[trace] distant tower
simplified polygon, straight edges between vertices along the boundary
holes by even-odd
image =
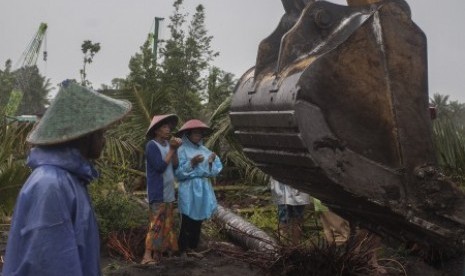
[[[156,17],[155,18],[155,25],[153,37],[153,56],[154,64],[156,64],[157,58],[158,42],[159,44],[158,36],[160,21],[164,20],[164,18]]]

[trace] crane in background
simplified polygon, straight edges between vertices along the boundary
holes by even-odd
[[[17,64],[21,62],[21,66],[14,69],[18,69],[22,67],[28,67],[36,65],[42,44],[44,43],[45,45],[43,53],[43,60],[45,61],[47,60],[46,39],[46,33],[48,26],[47,24],[42,22],[39,27],[38,30],[22,54],[20,59],[19,59]]]
[[[48,26],[47,24],[42,22],[37,31],[23,52],[19,60],[15,63],[14,70],[16,73],[16,83],[14,88],[9,96],[6,115],[14,116],[23,99],[25,91],[32,74],[31,67],[35,67],[43,44],[45,44],[43,52],[43,60],[47,62],[46,37],[46,33]],[[36,121],[36,115],[22,115],[20,116],[16,116],[15,119],[21,121]]]

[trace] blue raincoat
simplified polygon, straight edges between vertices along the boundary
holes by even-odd
[[[223,168],[220,158],[216,157],[210,169],[208,162],[208,158],[213,152],[201,144],[197,145],[193,143],[185,136],[182,137],[183,143],[178,150],[179,165],[175,172],[175,175],[179,181],[178,200],[178,207],[180,212],[195,220],[202,220],[210,218],[217,207],[217,201],[209,178],[217,176]],[[191,163],[191,159],[201,153],[204,157],[204,161],[192,168]]]
[[[100,246],[97,223],[87,190],[87,184],[98,176],[94,168],[80,153],[77,149],[60,147],[36,147],[31,150],[28,159],[28,165],[34,170],[22,188],[17,199],[11,227],[9,234],[2,276],[19,275],[65,275],[69,276],[80,275],[100,275]]]

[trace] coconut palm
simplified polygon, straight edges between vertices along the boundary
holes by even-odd
[[[442,95],[438,93],[435,93],[430,99],[430,101],[431,105],[435,106],[438,111],[439,115],[440,116],[444,115],[447,116],[449,109],[449,102],[448,104],[449,99],[449,95]]]
[[[110,94],[114,97],[129,100],[132,104],[132,110],[128,117],[124,119],[122,123],[116,127],[109,130],[106,134],[106,144],[104,152],[98,162],[99,170],[104,176],[118,176],[125,175],[130,179],[125,179],[124,183],[130,183],[137,177],[144,175],[144,149],[146,141],[145,133],[153,115],[165,113],[169,112],[169,108],[161,103],[166,102],[166,95],[159,90],[141,89],[134,87],[131,89],[112,91],[102,91],[106,94]]]

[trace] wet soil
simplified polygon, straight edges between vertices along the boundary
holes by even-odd
[[[270,275],[270,272],[253,265],[245,259],[236,258],[223,254],[222,251],[205,245],[211,242],[221,242],[234,246],[227,241],[218,241],[216,237],[210,237],[204,234],[202,238],[202,249],[204,253],[204,258],[184,257],[163,257],[161,265],[142,265],[137,263],[139,259],[134,262],[128,262],[117,256],[110,256],[107,250],[103,249],[102,254],[101,264],[103,275],[132,275],[136,276],[153,275],[175,276],[192,275],[215,275],[234,276],[238,275],[243,276]],[[457,264],[450,264],[450,269],[440,270],[434,268],[421,261],[421,259],[413,257],[407,257],[402,260],[402,268],[396,272],[392,271],[382,275],[436,276],[445,275],[458,276],[462,276],[463,258],[457,260]],[[222,192],[217,192],[217,196],[220,203],[224,206],[233,209],[248,208],[260,206],[271,206],[270,201],[265,197],[263,192],[257,191],[261,196],[252,194],[244,195],[244,193],[227,194]],[[0,256],[3,256],[6,245],[6,234],[8,229],[4,227],[0,230]],[[2,276],[1,271],[3,260],[0,260],[0,276]],[[245,249],[235,247],[235,250],[241,250],[245,253]]]
[[[195,276],[206,275],[214,275],[235,276],[239,275],[244,276],[252,276],[265,275],[265,272],[244,262],[227,257],[214,252],[211,252],[204,254],[204,258],[200,259],[192,257],[173,257],[163,259],[161,265],[144,265],[127,263],[113,259],[107,258],[102,259],[103,275],[130,275],[143,276],[148,275],[178,276],[189,275]]]

